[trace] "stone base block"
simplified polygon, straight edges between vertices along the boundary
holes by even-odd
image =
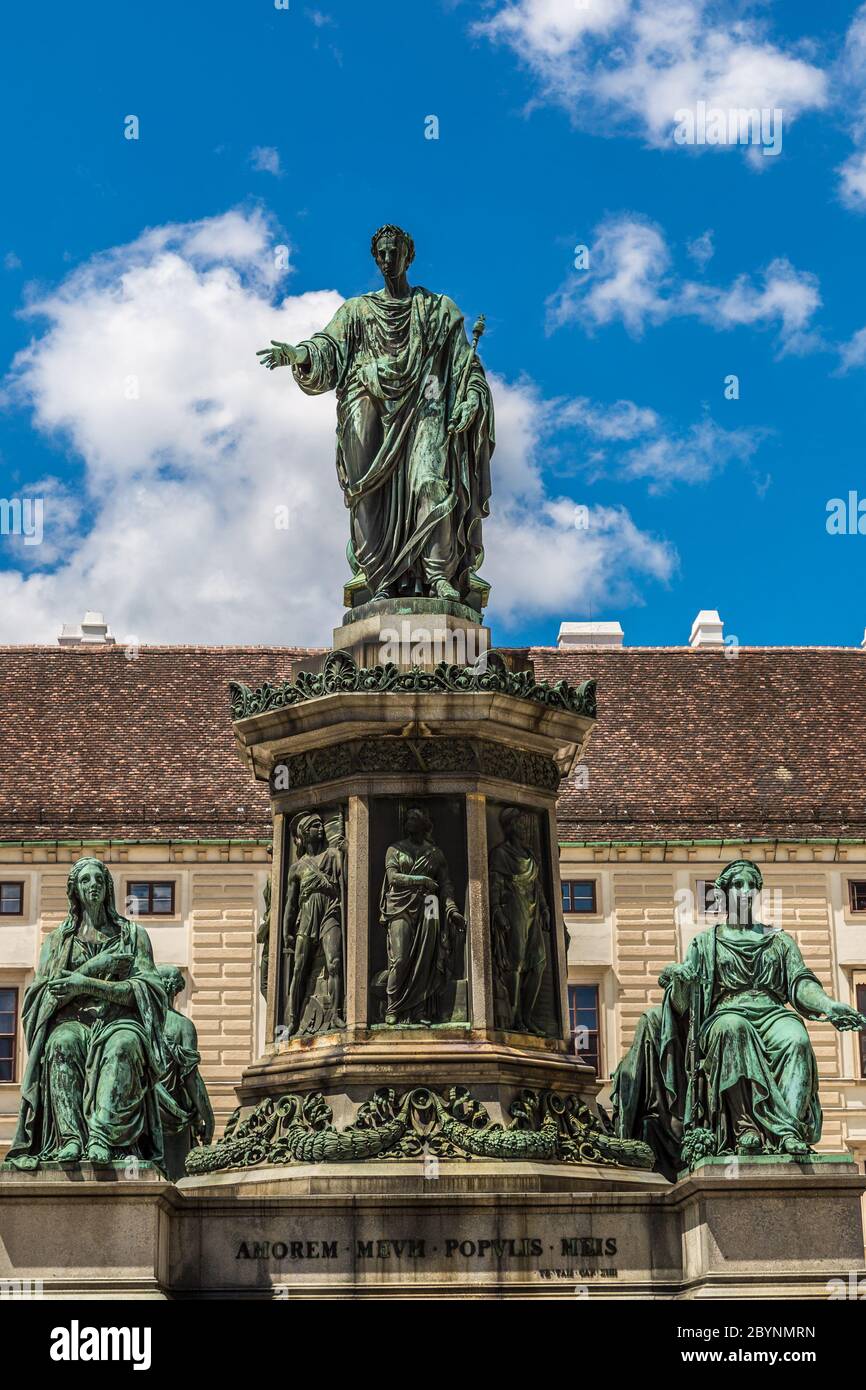
[[[164,1299],[170,1296],[169,1244],[172,1185],[144,1164],[136,1178],[120,1165],[49,1165],[34,1172],[0,1170],[0,1281],[25,1280],[45,1297],[109,1299]]]
[[[861,1202],[866,1181],[843,1155],[820,1156],[807,1161],[710,1161],[672,1186],[655,1174],[598,1167],[492,1161],[425,1163],[419,1160],[255,1168],[179,1182],[99,1182],[89,1173],[41,1176],[0,1174],[0,1278],[41,1278],[46,1297],[237,1299],[423,1297],[617,1299],[828,1299],[835,1287],[856,1288],[865,1277]]]
[[[346,614],[342,625],[333,632],[333,649],[348,651],[360,666],[374,666],[390,662],[401,668],[419,667],[431,670],[440,662],[465,666],[472,666],[491,646],[490,629],[480,623],[478,613],[464,604],[430,599],[406,599],[371,602]]]

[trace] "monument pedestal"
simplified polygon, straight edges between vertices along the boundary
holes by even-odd
[[[803,1164],[793,1160],[741,1161],[735,1176],[729,1160],[710,1160],[672,1186],[657,1174],[592,1165],[487,1161],[393,1162],[267,1166],[184,1179],[176,1187],[159,1179],[102,1181],[88,1173],[0,1174],[0,1279],[31,1281],[30,1290],[47,1298],[285,1299],[290,1298],[556,1298],[597,1300],[824,1299],[866,1289],[860,1202],[866,1181],[842,1155],[820,1155]]]
[[[494,1123],[509,1122],[510,1106],[527,1089],[594,1100],[598,1083],[572,1051],[566,997],[566,933],[561,915],[555,806],[560,780],[586,743],[594,718],[593,688],[539,685],[531,672],[513,672],[495,652],[475,667],[360,667],[347,652],[330,652],[317,673],[257,693],[235,686],[233,713],[237,745],[256,779],[268,781],[274,810],[274,850],[266,1044],[262,1057],[244,1072],[238,1091],[243,1119],[269,1096],[322,1094],[338,1125],[352,1124],[360,1107],[384,1086],[401,1095],[425,1087],[444,1097],[454,1086],[468,1089]],[[435,847],[443,852],[464,925],[447,933],[447,978],[437,997],[438,1014],[420,1023],[388,1023],[385,987],[390,947],[381,916],[386,854],[404,833],[402,818],[411,806],[429,813]],[[322,817],[331,842],[344,850],[345,1028],[306,1027],[309,1012],[286,1028],[288,962],[283,921],[290,870],[299,857],[291,829],[312,812]],[[493,941],[489,881],[491,848],[502,839],[499,818],[504,807],[517,807],[531,825],[532,846],[549,912],[540,949],[544,964],[533,1031],[512,1029],[503,1010]]]

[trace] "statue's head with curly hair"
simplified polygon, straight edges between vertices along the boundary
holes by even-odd
[[[414,259],[415,251],[413,238],[403,229],[393,224],[385,224],[374,233],[371,242],[371,252],[381,271],[385,273],[398,275],[407,269]]]
[[[163,985],[168,1001],[172,1003],[176,996],[185,989],[186,983],[182,969],[178,965],[168,964],[162,964],[157,967],[157,972]]]

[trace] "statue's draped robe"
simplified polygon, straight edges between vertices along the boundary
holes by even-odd
[[[545,934],[549,921],[549,914],[542,888],[538,861],[528,848],[506,841],[494,847],[489,859],[493,948],[498,980],[519,972],[523,980],[532,975],[539,982],[547,961]],[[498,1026],[508,1028],[516,1021],[531,1026],[532,1017],[520,1018],[522,1004],[498,988],[495,1001]],[[531,1013],[535,999],[526,1001]]]
[[[121,918],[118,934],[89,933],[67,918],[45,941],[36,976],[25,993],[22,1020],[28,1051],[17,1130],[8,1158],[27,1155],[47,1162],[72,1135],[60,1133],[51,1100],[52,1083],[74,1089],[73,1108],[80,1112],[85,1132],[76,1135],[84,1145],[93,1138],[119,1155],[133,1154],[163,1166],[163,1137],[156,1087],[165,1067],[163,1036],[166,1002],[146,931],[136,923]],[[63,971],[88,971],[88,961],[106,955],[107,963],[96,972],[99,978],[127,981],[132,996],[127,1003],[89,995],[57,1000],[47,985]]]
[[[165,1170],[172,1181],[184,1176],[186,1156],[195,1143],[195,1125],[199,1114],[197,1102],[195,1082],[201,1058],[195,1042],[195,1029],[193,1024],[176,1010],[169,1008],[166,1015],[164,1034],[165,1068],[157,1092],[164,1138]]]
[[[453,903],[453,892],[444,855],[431,841],[419,846],[408,839],[388,848],[385,861],[385,876],[381,892],[380,920],[388,929],[388,971],[374,982],[375,987],[387,987],[387,1010],[403,1021],[436,1020],[439,994],[447,978],[450,948],[446,917],[448,906]],[[438,895],[406,880],[416,876],[426,876],[438,882]]]
[[[337,390],[337,472],[351,516],[350,561],[363,572],[370,594],[406,587],[407,575],[422,576],[427,586],[446,578],[465,597],[469,592],[471,572],[482,562],[481,521],[489,512],[490,458],[495,444],[492,399],[482,366],[471,354],[460,313],[451,299],[415,286],[403,300],[380,291],[346,300],[326,328],[304,343],[311,357],[306,367],[293,367],[295,379],[308,395]],[[481,408],[465,433],[449,437],[447,429],[458,395],[464,400],[466,388],[478,392]]]
[[[666,988],[663,1002],[640,1019],[632,1046],[613,1077],[612,1096],[618,1135],[646,1140],[656,1151],[659,1169],[671,1177],[676,1175],[684,1129],[700,1126],[713,1130],[718,1152],[733,1152],[742,1133],[755,1130],[767,1151],[778,1151],[787,1136],[812,1144],[820,1140],[822,1121],[815,1057],[802,1019],[820,1017],[799,1002],[797,993],[804,981],[818,981],[805,964],[794,939],[783,931],[764,931],[744,940],[726,937],[715,926],[693,938],[685,959],[698,976],[683,1009],[683,985],[674,981]],[[687,1077],[687,1032],[690,1022],[699,1059],[697,1074]]]
[[[317,990],[319,981],[311,976],[315,966],[315,949],[329,932],[342,932],[344,889],[345,844],[327,846],[318,853],[306,853],[293,864],[289,872],[287,887],[287,907],[283,922],[283,948],[286,955],[294,954],[293,966],[286,983],[286,997],[288,1001],[294,988],[299,1015],[296,1020],[299,1032],[316,1033],[333,1023],[341,1004],[340,999],[319,997]],[[306,979],[294,981],[299,941],[304,938],[310,941],[312,952],[306,963]],[[300,1012],[305,996],[309,996],[301,1017]]]

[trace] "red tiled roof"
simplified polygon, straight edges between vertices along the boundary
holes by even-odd
[[[529,650],[539,679],[598,680],[599,719],[586,756],[587,787],[573,773],[560,796],[560,838],[564,841],[866,837],[866,652],[844,648],[739,648],[736,655],[685,648],[625,648],[613,651],[562,652],[548,647]],[[302,648],[143,646],[131,661],[123,647],[0,647],[0,840],[266,839],[270,826],[266,790],[255,783],[233,749],[227,683],[234,678],[253,686],[285,677]]]
[[[532,652],[537,676],[552,679],[594,676],[598,683],[598,721],[585,758],[589,785],[580,787],[574,772],[560,793],[559,834],[563,841],[848,837],[866,838],[866,651],[844,648],[740,648],[735,653],[685,648],[637,648],[579,653],[534,648]]]

